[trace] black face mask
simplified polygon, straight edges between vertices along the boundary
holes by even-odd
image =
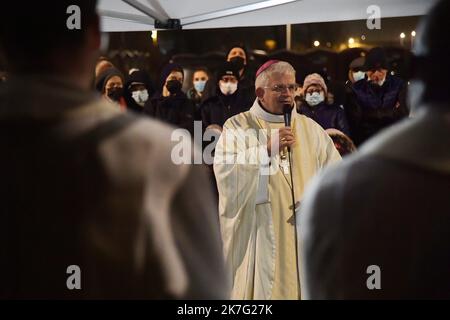
[[[180,92],[181,92],[182,84],[177,80],[170,80],[168,81],[167,82],[166,87],[170,94],[176,94]]]
[[[236,56],[232,58],[231,57],[230,62],[234,64],[237,69],[240,70],[244,68],[244,58],[243,58],[239,56]]]
[[[110,99],[114,101],[119,102],[120,99],[123,95],[123,88],[119,88],[117,87],[108,91],[107,95]]]

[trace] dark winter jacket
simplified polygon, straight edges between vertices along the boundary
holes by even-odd
[[[168,97],[164,97],[160,94],[157,94],[144,105],[144,112],[148,115],[180,128],[187,129],[192,135],[194,131],[194,121],[195,107],[193,102],[187,98],[187,96],[182,92]]]
[[[347,120],[344,109],[339,106],[335,105],[329,105],[323,102],[313,107],[310,106],[305,102],[301,104],[299,109],[299,113],[304,115],[312,119],[322,126],[325,129],[333,128],[338,130],[349,136],[349,128]]]
[[[249,96],[239,89],[232,95],[226,96],[221,93],[220,89],[217,89],[218,94],[215,96],[208,99],[202,104],[201,109],[203,128],[206,129],[209,125],[216,124],[222,127],[227,119],[242,112],[248,111],[252,105],[254,101],[253,97]]]
[[[361,80],[353,84],[351,89],[350,96],[347,100],[347,104],[345,108],[349,122],[353,140],[359,145],[382,129],[389,126],[408,115],[409,111],[406,105],[406,85],[403,80],[391,75],[387,75],[385,83],[380,87],[372,84],[366,80]]]

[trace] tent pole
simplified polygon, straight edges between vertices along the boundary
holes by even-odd
[[[292,28],[291,24],[287,24],[286,27],[286,48],[287,50],[291,50],[291,36]]]

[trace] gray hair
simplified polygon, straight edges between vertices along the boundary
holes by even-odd
[[[255,81],[255,88],[266,87],[268,84],[271,76],[274,74],[278,73],[283,74],[292,75],[295,77],[296,72],[292,65],[287,62],[283,61],[282,61],[275,63],[270,66],[260,74],[258,76]]]

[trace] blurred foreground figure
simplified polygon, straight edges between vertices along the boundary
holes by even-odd
[[[114,105],[89,91],[100,39],[94,0],[29,2],[25,11],[17,1],[12,3],[11,11],[0,13],[0,38],[10,71],[9,82],[0,88],[0,146],[3,151],[0,158],[1,194],[0,225],[0,299],[30,298],[87,299],[108,298],[179,298],[220,299],[228,297],[223,265],[218,222],[211,196],[203,186],[208,182],[200,166],[174,165],[171,156],[171,129],[155,121],[120,112]],[[69,30],[70,16],[66,11],[71,4],[79,5],[81,16],[81,29]]]
[[[329,170],[312,183],[305,196],[301,226],[304,254],[303,264],[304,298],[316,299],[450,299],[450,97],[448,73],[450,69],[450,42],[448,37],[442,37],[441,32],[450,18],[450,1],[441,1],[431,12],[422,26],[416,46],[415,78],[411,85],[409,94],[414,108],[414,117],[391,128],[367,144],[355,155],[348,158],[339,166]]]

